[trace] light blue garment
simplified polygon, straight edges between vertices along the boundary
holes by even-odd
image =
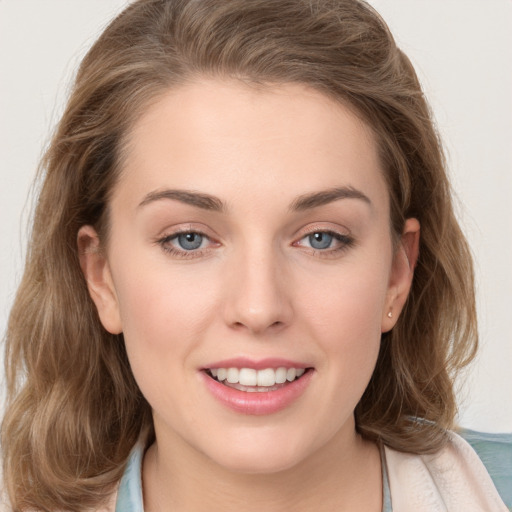
[[[387,464],[385,458],[385,453],[383,447],[381,447],[381,458],[382,474],[383,496],[383,501],[382,512],[392,512],[392,508],[390,491],[389,484],[387,468]]]
[[[131,453],[124,473],[119,486],[116,504],[115,512],[143,512],[142,479],[142,461],[144,453],[144,444],[140,441],[134,448]]]
[[[482,460],[506,506],[512,511],[512,434],[488,434],[464,429],[456,432],[472,446]],[[127,466],[119,486],[115,512],[144,512],[142,490],[141,471],[144,445],[140,443],[135,446],[130,455]],[[383,512],[392,512],[392,507],[384,450],[381,451],[383,478]]]
[[[496,488],[507,508],[512,511],[512,434],[498,434],[484,433],[465,429],[461,429],[456,432],[468,442],[477,453],[484,464],[493,481]]]

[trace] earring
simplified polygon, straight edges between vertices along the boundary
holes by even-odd
[[[388,317],[391,318],[393,317],[393,315],[391,311],[390,310],[387,314]]]

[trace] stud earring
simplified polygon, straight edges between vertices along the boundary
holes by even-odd
[[[390,310],[387,314],[388,317],[391,318],[393,317],[393,315],[391,311]]]

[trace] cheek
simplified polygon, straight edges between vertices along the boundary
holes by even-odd
[[[183,422],[189,413],[177,397],[186,396],[193,402],[196,398],[194,394],[195,390],[190,381],[190,375],[195,375],[194,355],[205,339],[208,329],[216,318],[214,307],[216,301],[213,287],[204,286],[202,277],[196,273],[176,270],[165,264],[137,268],[132,265],[118,266],[117,280],[119,284],[117,290],[125,344],[132,371],[142,392],[155,411],[165,411],[172,417],[180,418]]]
[[[134,353],[140,351],[147,358],[152,356],[176,360],[176,356],[186,354],[199,342],[206,327],[214,316],[215,293],[212,287],[206,285],[200,274],[181,270],[166,264],[165,260],[137,266],[135,258],[130,261],[117,266],[118,274],[114,276],[125,341],[128,350]]]
[[[304,293],[301,316],[303,317],[305,329],[309,330],[309,337],[316,340],[325,355],[325,366],[336,370],[329,374],[341,385],[358,390],[362,393],[373,371],[380,347],[382,314],[387,292],[387,267],[377,264],[372,267],[362,266],[357,269],[355,267],[333,275],[324,277],[313,286],[308,287],[308,294]],[[367,268],[371,268],[372,272],[363,272]]]
[[[325,332],[326,336],[320,336],[320,339],[327,339],[333,337],[341,342],[361,336],[365,333],[372,334],[380,339],[382,314],[387,292],[385,272],[366,275],[356,272],[349,271],[324,277],[313,286],[305,287],[308,291],[302,294],[305,298],[303,305],[304,310],[317,329]]]

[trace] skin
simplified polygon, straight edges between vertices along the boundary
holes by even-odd
[[[407,220],[398,248],[392,244],[389,216],[389,198],[371,130],[347,108],[304,86],[290,84],[255,88],[235,81],[204,80],[167,92],[146,110],[130,132],[122,173],[111,199],[111,230],[107,248],[103,246],[92,226],[83,226],[78,237],[82,267],[104,327],[112,333],[123,332],[132,369],[139,386],[152,407],[157,441],[146,453],[143,468],[145,510],[294,510],[344,510],[379,511],[383,503],[379,449],[356,434],[353,412],[374,370],[382,333],[391,329],[399,316],[411,284],[418,249],[419,223],[414,219]],[[203,385],[199,370],[213,361],[242,356],[255,360],[280,356],[315,368],[310,384],[298,400],[279,412],[256,417],[235,412],[216,401]],[[340,187],[358,191],[362,197],[345,197],[300,210],[290,208],[301,196]],[[217,197],[223,204],[223,211],[211,211],[165,196],[164,190],[188,190]],[[204,233],[200,249],[186,253],[173,234],[179,229]],[[310,233],[334,232],[341,236],[325,249],[312,248]]]

